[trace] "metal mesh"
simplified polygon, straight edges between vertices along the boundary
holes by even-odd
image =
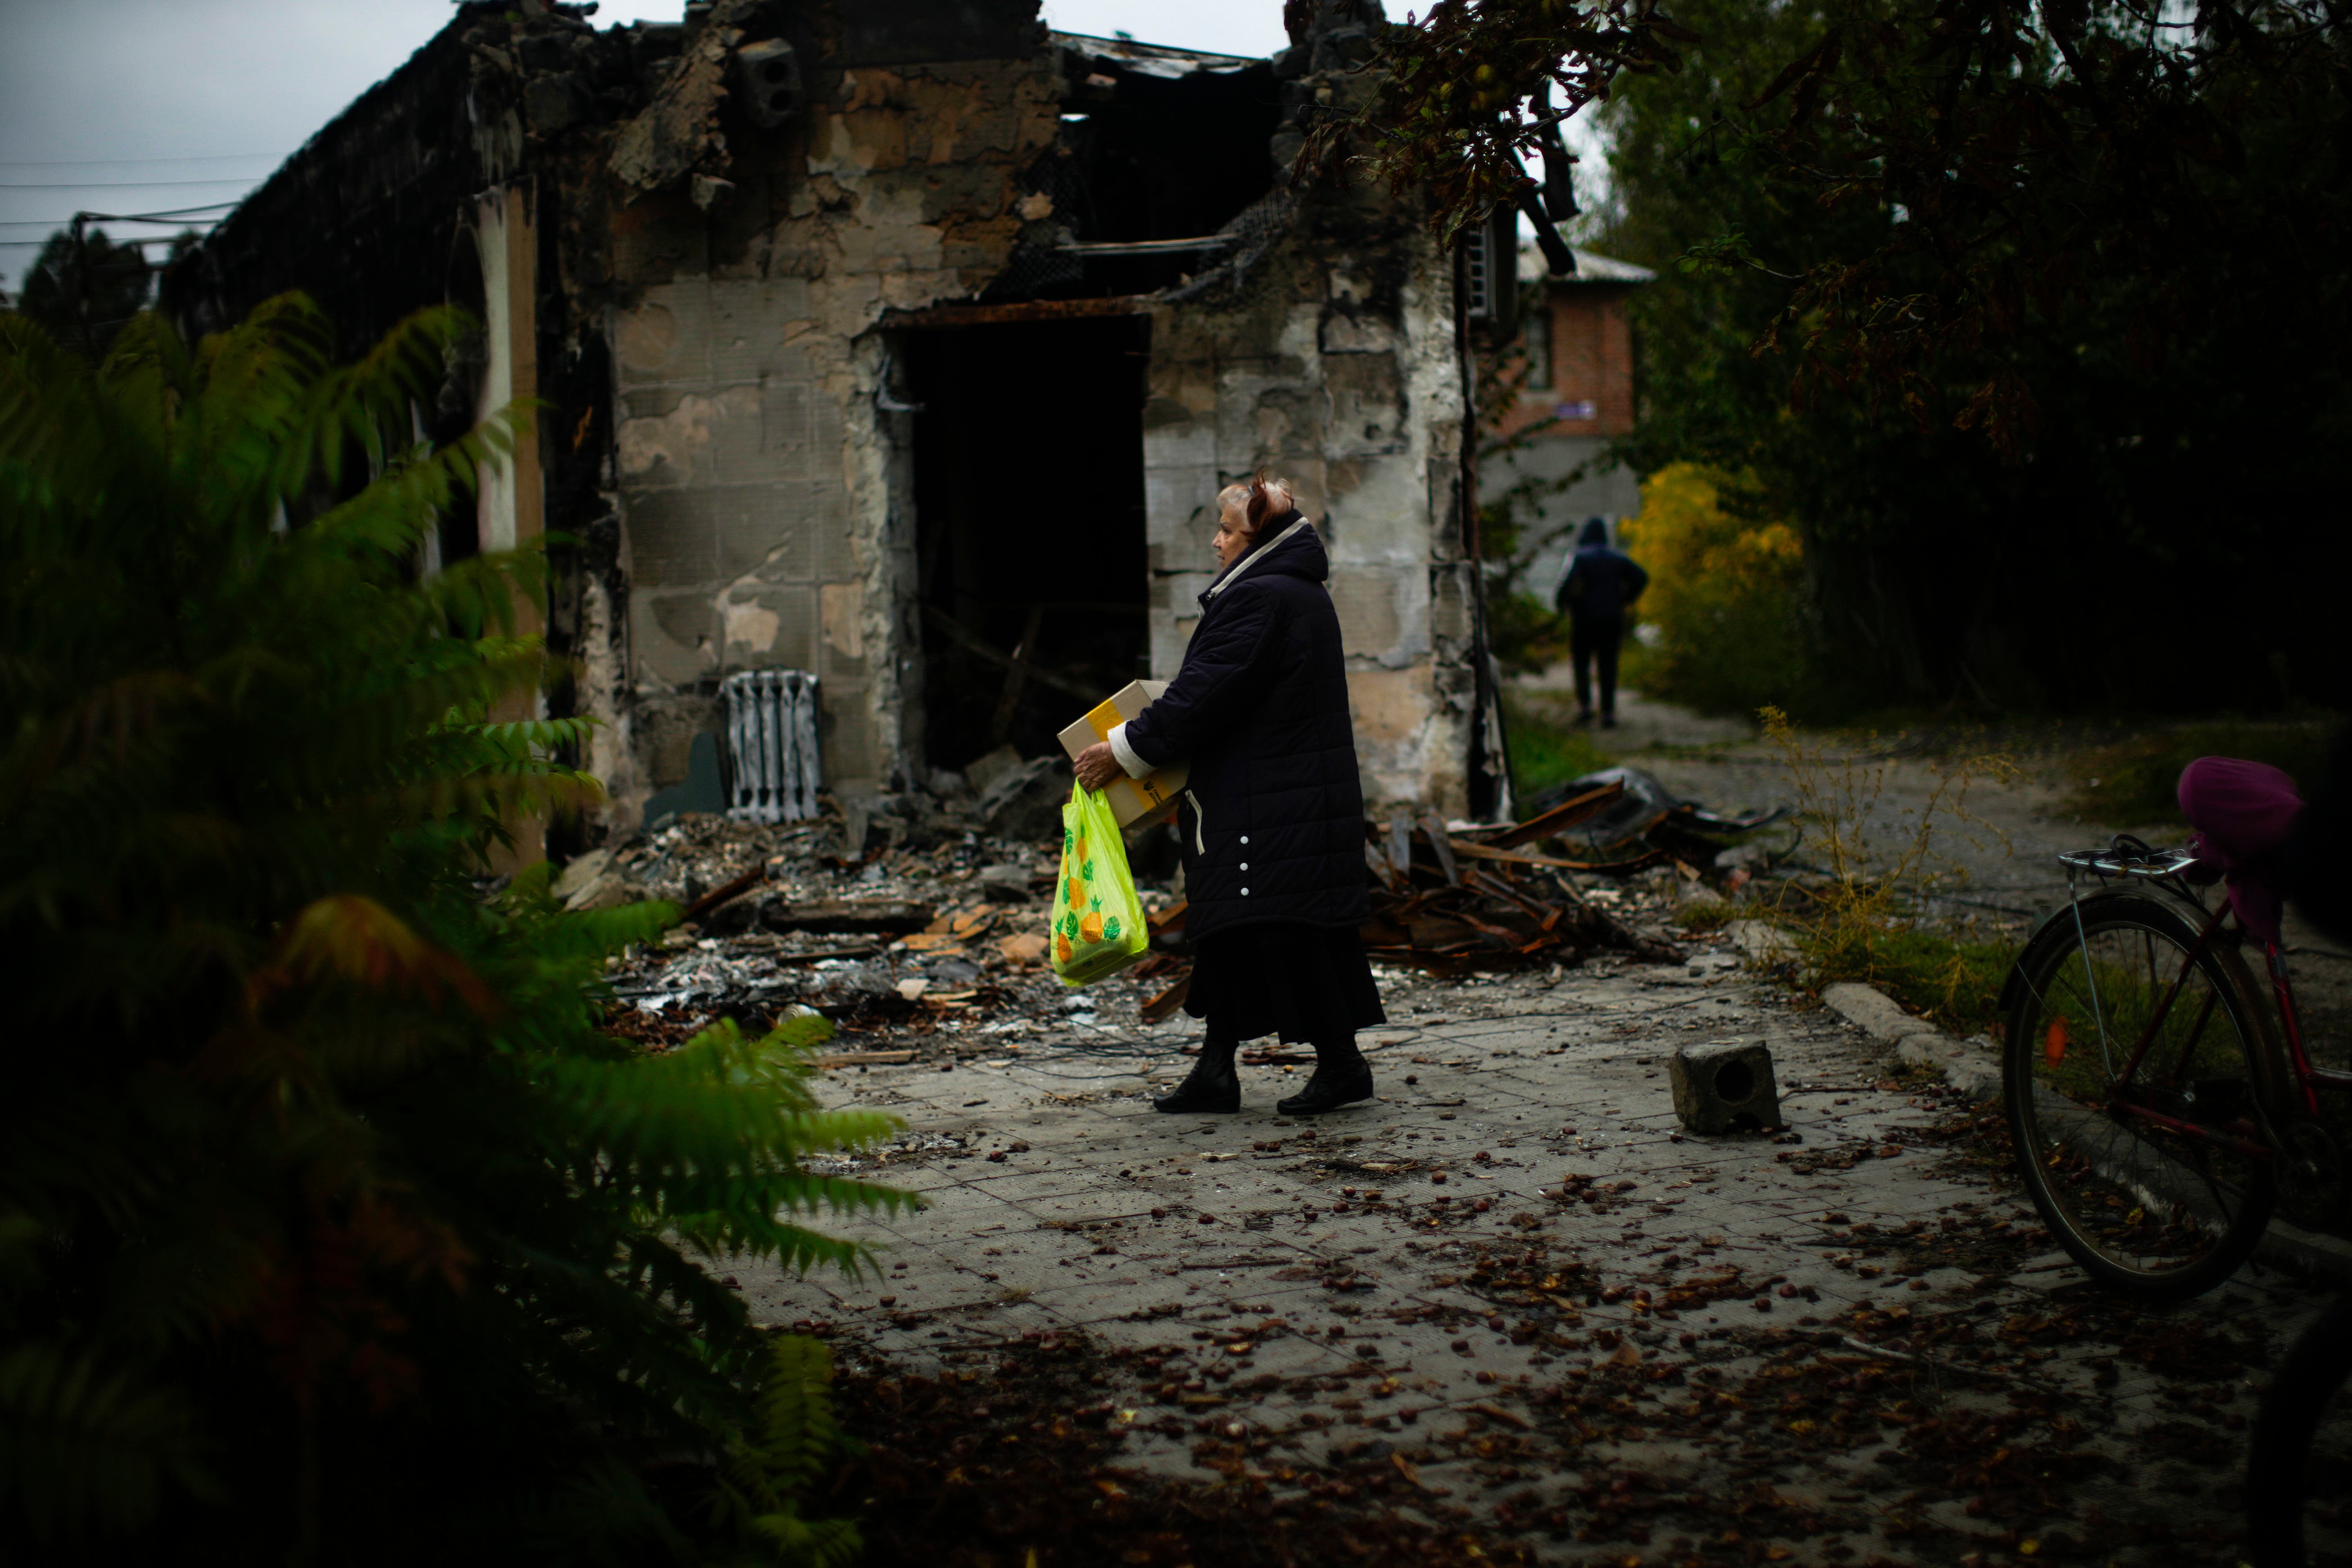
[[[1273,190],[1228,221],[1218,232],[1238,237],[1239,242],[1219,264],[1185,283],[1164,292],[1162,298],[1171,302],[1225,303],[1239,297],[1260,263],[1292,226],[1298,203],[1286,184],[1278,183]]]

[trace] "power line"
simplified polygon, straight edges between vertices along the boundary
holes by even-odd
[[[154,236],[151,237],[129,237],[112,242],[118,248],[135,245],[167,244],[176,243],[178,236]],[[40,248],[50,243],[49,238],[8,241],[0,239],[0,248]]]
[[[84,212],[64,217],[36,220],[0,220],[0,226],[68,226],[77,221],[166,223],[186,221],[218,221],[200,217],[203,214],[226,211],[240,205],[240,201],[227,201],[214,204],[165,210],[148,214],[120,214]]]
[[[213,218],[168,219],[155,218],[127,218],[118,216],[83,215],[91,221],[117,222],[132,221],[163,224],[172,223],[205,224],[220,221]],[[28,226],[57,229],[69,228],[75,220],[71,217],[35,220],[0,220],[0,226]]]
[[[257,182],[262,175],[177,180],[89,182],[46,183],[0,183],[0,189],[74,190],[131,188],[151,188],[228,184],[245,184]]]
[[[258,153],[250,154],[219,154],[119,159],[53,160],[33,160],[0,161],[0,168],[108,166],[139,163],[178,163],[193,162],[272,158],[281,156],[274,153]]]

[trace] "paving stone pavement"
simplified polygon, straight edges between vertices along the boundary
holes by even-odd
[[[884,1159],[829,1165],[919,1193],[927,1206],[884,1223],[843,1219],[832,1228],[877,1244],[883,1279],[792,1274],[748,1260],[730,1266],[760,1321],[819,1327],[856,1356],[939,1373],[1043,1340],[1080,1335],[1105,1350],[1108,1399],[1132,1469],[1214,1484],[1221,1444],[1278,1497],[1344,1465],[1390,1460],[1412,1483],[1390,1500],[1416,1521],[1517,1524],[1538,1561],[1621,1563],[1648,1548],[1682,1555],[1786,1535],[1767,1559],[1989,1563],[2090,1554],[2118,1562],[2235,1562],[2233,1468],[2262,1365],[2322,1303],[2317,1292],[2275,1273],[2248,1275],[2190,1306],[2142,1316],[2098,1300],[2019,1199],[1932,1125],[1958,1114],[1877,1041],[1746,974],[1720,952],[1676,967],[1621,964],[1451,983],[1384,973],[1391,1025],[1364,1036],[1381,1098],[1318,1121],[1278,1118],[1273,1102],[1304,1081],[1307,1060],[1244,1067],[1238,1116],[1158,1116],[1148,1097],[1181,1076],[1183,1032],[1078,1021],[983,1062],[835,1070],[823,1086],[827,1103],[895,1109],[908,1130]],[[1677,1046],[1758,1038],[1772,1048],[1789,1131],[1701,1139],[1677,1131],[1666,1069]],[[1759,1392],[1784,1374],[1796,1393],[1768,1406]]]

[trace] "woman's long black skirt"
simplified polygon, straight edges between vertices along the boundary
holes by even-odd
[[[1352,927],[1325,927],[1298,922],[1251,924],[1211,935],[1198,942],[1184,1008],[1189,1015],[1207,1020],[1212,1037],[1244,1041],[1276,1033],[1284,1042],[1330,1044],[1387,1021],[1358,931]]]

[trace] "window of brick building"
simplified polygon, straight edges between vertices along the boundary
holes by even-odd
[[[1528,369],[1524,386],[1529,390],[1549,390],[1553,384],[1550,336],[1551,312],[1547,303],[1527,313],[1523,333],[1523,345]]]

